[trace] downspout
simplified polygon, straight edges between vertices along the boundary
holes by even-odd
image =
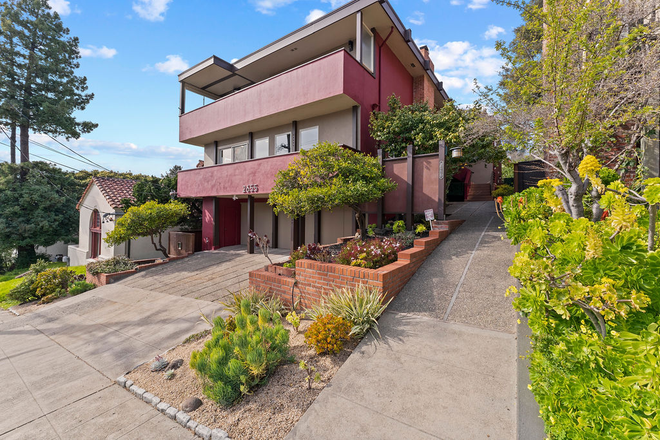
[[[394,26],[392,26],[390,31],[387,36],[379,46],[378,51],[378,111],[382,111],[381,102],[382,76],[381,77],[382,68],[382,48],[387,42],[394,30]]]

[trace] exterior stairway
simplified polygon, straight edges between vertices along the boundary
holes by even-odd
[[[472,183],[470,187],[466,201],[470,202],[477,201],[488,201],[492,200],[491,191],[491,185],[486,183],[487,184],[478,184]]]

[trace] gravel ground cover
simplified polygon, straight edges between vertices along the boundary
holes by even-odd
[[[196,397],[202,400],[202,406],[189,413],[193,420],[212,429],[218,428],[227,432],[232,439],[281,439],[285,437],[350,355],[359,342],[352,340],[345,343],[344,348],[338,355],[316,355],[314,349],[307,346],[304,341],[304,333],[312,321],[306,320],[301,322],[298,334],[286,321],[282,323],[290,332],[290,353],[297,359],[294,363],[280,365],[265,385],[261,386],[230,408],[222,407],[204,396],[201,382],[194,371],[189,366],[190,356],[193,350],[200,351],[211,335],[205,335],[200,339],[187,342],[171,350],[163,355],[169,362],[183,358],[183,366],[177,370],[173,379],[167,381],[161,372],[150,372],[151,360],[124,376],[136,385],[178,409],[182,409],[183,402],[188,398]],[[307,389],[306,373],[298,368],[301,360],[315,367],[321,378],[320,383],[313,383],[311,391]]]

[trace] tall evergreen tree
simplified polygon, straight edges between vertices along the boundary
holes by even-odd
[[[0,70],[0,90],[3,94],[0,109],[0,123],[19,127],[20,133],[21,162],[29,162],[29,130],[68,138],[79,138],[81,134],[91,132],[98,125],[88,121],[77,121],[72,113],[84,109],[93,98],[93,94],[87,92],[87,78],[74,74],[79,65],[78,37],[69,37],[69,29],[64,27],[58,13],[51,10],[47,0],[8,0],[0,4],[0,62],[3,66]]]

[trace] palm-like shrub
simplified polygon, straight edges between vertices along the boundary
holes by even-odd
[[[351,323],[352,327],[350,333],[351,336],[360,338],[373,328],[379,335],[377,318],[385,311],[391,300],[383,304],[380,289],[364,285],[360,285],[355,289],[344,288],[342,289],[336,289],[319,304],[313,307],[307,314],[316,322],[320,317],[329,314],[340,317]]]
[[[245,298],[241,303],[241,312],[235,316],[236,329],[232,332],[227,330],[225,321],[220,317],[215,317],[212,337],[201,352],[194,351],[191,356],[190,365],[202,379],[206,396],[224,406],[230,406],[244,395],[249,394],[251,389],[263,382],[289,354],[289,332],[282,326],[279,315],[272,315],[267,309],[260,309],[257,316],[251,313],[251,302]]]

